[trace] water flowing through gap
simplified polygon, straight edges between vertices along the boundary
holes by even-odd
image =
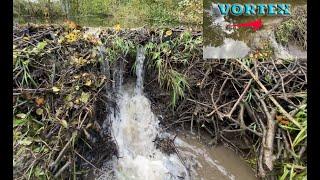
[[[95,178],[100,180],[113,179],[117,179],[122,180],[126,179],[139,180],[172,180],[207,179],[235,179],[234,175],[226,170],[217,160],[211,158],[212,154],[207,153],[206,149],[197,145],[191,145],[184,139],[179,138],[179,136],[175,139],[176,147],[179,151],[179,156],[176,154],[169,155],[165,154],[155,147],[154,141],[156,136],[162,137],[174,136],[167,133],[160,133],[159,121],[156,115],[152,113],[150,101],[143,95],[143,64],[145,60],[144,49],[141,47],[137,49],[136,64],[136,83],[127,83],[122,86],[122,78],[120,84],[121,87],[115,88],[119,95],[117,101],[119,109],[114,111],[111,115],[112,129],[114,138],[118,146],[119,158],[115,158],[112,163],[106,163],[107,168],[102,168],[107,172]],[[122,77],[121,73],[119,76]]]
[[[115,113],[112,117],[112,129],[118,145],[119,155],[120,159],[116,160],[114,167],[115,175],[116,179],[152,179],[156,180],[173,179],[177,179],[181,178],[186,179],[187,171],[176,155],[167,156],[155,148],[154,142],[153,142],[158,132],[158,120],[151,110],[150,103],[148,99],[143,94],[143,65],[145,57],[144,50],[141,46],[137,51],[136,68],[137,81],[135,86],[131,83],[125,85],[121,88],[119,88],[120,92],[119,91],[120,96],[117,102],[120,111]]]

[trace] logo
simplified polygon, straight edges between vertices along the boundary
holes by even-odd
[[[251,3],[245,4],[238,4],[240,3],[231,4],[217,3],[215,7],[218,7],[214,9],[212,5],[209,14],[212,16],[218,15],[217,14],[221,16],[230,16],[228,15],[237,16],[289,16],[291,15],[291,5],[289,4],[276,4],[272,3],[268,4],[255,4]],[[238,28],[243,27],[252,28],[253,32],[254,31],[260,30],[263,25],[262,21],[263,20],[260,19],[256,20],[243,23],[235,24],[229,24],[225,27],[231,27]]]

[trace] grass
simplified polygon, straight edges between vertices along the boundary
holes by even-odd
[[[134,44],[130,40],[126,40],[120,37],[115,37],[112,41],[110,45],[106,48],[107,56],[110,62],[113,63],[120,57],[119,55],[123,56],[123,57],[127,55],[129,53],[133,52],[135,48]]]
[[[178,35],[176,35],[169,29],[160,32],[160,34],[164,34],[163,41],[159,44],[149,42],[145,47],[147,54],[151,61],[148,63],[147,67],[151,69],[155,69],[157,71],[158,79],[160,86],[165,88],[170,92],[171,96],[171,100],[170,105],[174,108],[179,100],[183,98],[185,91],[189,88],[188,79],[186,74],[178,71],[180,65],[187,66],[194,59],[192,58],[196,53],[200,53],[199,48],[202,43],[202,36],[194,37],[188,30]]]
[[[295,115],[295,118],[300,125],[301,125],[302,129],[300,129],[296,128],[294,124],[290,123],[288,125],[284,126],[285,125],[280,125],[280,127],[288,131],[290,135],[290,137],[294,139],[293,140],[291,146],[292,155],[288,158],[284,160],[280,166],[282,173],[279,177],[282,180],[288,179],[293,180],[293,179],[302,180],[307,179],[307,168],[306,161],[302,159],[306,157],[301,157],[298,155],[301,148],[307,144],[307,108],[306,104],[303,104],[300,108],[299,112]]]

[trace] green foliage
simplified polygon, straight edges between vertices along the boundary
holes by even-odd
[[[30,74],[29,66],[30,60],[21,58],[22,57],[17,56],[18,53],[16,53],[16,58],[15,56],[14,58],[14,66],[13,73],[16,78],[21,79],[20,84],[21,82],[20,86],[25,87],[31,86],[32,85],[37,86],[36,82],[35,82]],[[15,53],[14,51],[14,57],[15,55]],[[28,55],[27,56],[28,58]]]
[[[276,40],[283,45],[287,46],[289,42],[292,42],[296,44],[302,48],[306,50],[307,48],[307,10],[306,5],[305,7],[301,7],[294,10],[293,12],[293,16],[291,17],[287,20],[283,22],[276,28],[275,33]]]
[[[288,180],[286,179],[295,180],[307,180],[307,169],[306,167],[295,164],[286,163],[284,164],[283,165],[283,173],[280,177],[279,179],[282,180]]]
[[[157,44],[150,42],[145,45],[146,54],[150,59],[147,65],[148,68],[157,70],[158,80],[160,86],[165,88],[170,91],[171,97],[171,106],[174,107],[176,106],[178,100],[184,97],[185,90],[189,88],[187,77],[184,73],[179,72],[177,67],[182,65],[186,65],[192,61],[195,54],[200,53],[199,48],[202,43],[202,36],[195,37],[189,32],[187,31],[182,33],[178,36],[174,38],[169,36],[175,36],[173,35],[168,35],[163,38],[169,39],[157,45]],[[171,34],[170,30],[159,32],[161,34]]]
[[[123,39],[124,38],[119,37],[115,37],[115,38],[112,43],[107,49],[106,47],[107,56],[110,62],[113,63],[121,56],[124,56],[133,51],[134,51],[135,47],[132,41]]]
[[[281,125],[279,126],[285,129],[290,133],[290,137],[291,137],[295,138],[293,139],[291,148],[293,155],[293,160],[288,160],[282,164],[282,174],[280,177],[281,180],[290,179],[295,179],[302,180],[306,179],[307,175],[306,161],[305,163],[298,155],[299,151],[301,147],[306,145],[307,141],[307,110],[306,105],[302,105],[299,111],[294,117],[299,124],[300,124],[302,128],[300,129],[296,128],[294,124],[290,122],[287,126]]]
[[[75,15],[106,15],[110,13],[113,1],[109,0],[82,0],[77,3],[79,4],[73,3],[73,7],[77,5],[78,12],[75,12]]]
[[[176,102],[177,102],[179,98],[183,98],[184,96],[184,92],[186,88],[189,88],[189,86],[185,76],[182,74],[172,69],[170,69],[160,77],[160,82],[166,83],[165,84],[166,88],[171,90],[171,104],[174,108],[176,106]]]

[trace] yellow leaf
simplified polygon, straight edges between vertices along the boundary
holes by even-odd
[[[172,34],[172,30],[167,30],[169,31],[166,31],[165,35],[167,36],[171,36]]]
[[[74,32],[76,31],[72,32],[66,35],[65,37],[67,41],[67,42],[71,43],[77,41],[79,37],[78,34],[78,32]]]
[[[118,32],[119,32],[121,28],[120,25],[121,24],[116,24],[114,27],[115,31]]]
[[[40,116],[41,115],[43,114],[43,109],[39,108],[36,110],[36,114]]]
[[[68,128],[68,124],[66,120],[61,120],[61,123],[63,127],[67,129]]]
[[[75,79],[79,79],[80,77],[80,75],[75,75],[74,77]]]
[[[92,82],[90,79],[86,81],[85,84],[87,86],[91,86]]]
[[[28,37],[23,37],[24,40],[30,40],[30,38]]]
[[[58,92],[61,90],[59,88],[54,86],[53,88],[52,86],[52,91],[57,93]]]

